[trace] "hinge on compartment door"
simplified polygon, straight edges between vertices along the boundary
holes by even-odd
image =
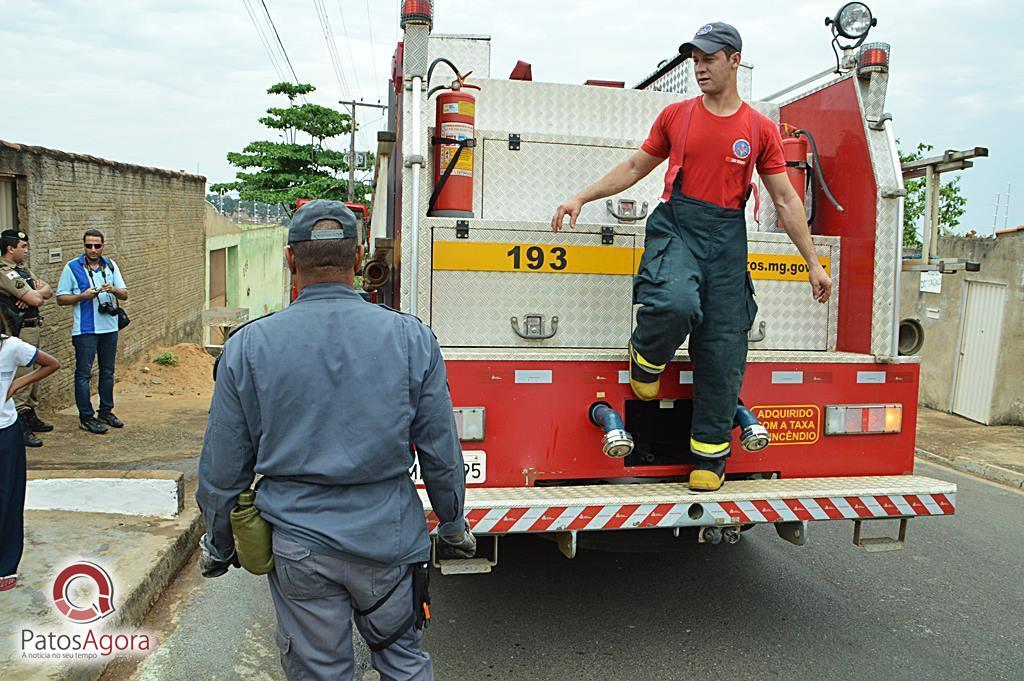
[[[456,239],[469,239],[469,224],[468,220],[456,220]]]
[[[510,151],[519,151],[521,144],[521,138],[520,134],[516,133],[510,133],[508,137],[508,147]]]
[[[602,245],[612,245],[614,242],[614,231],[613,227],[609,226],[602,226],[601,231],[601,241]]]

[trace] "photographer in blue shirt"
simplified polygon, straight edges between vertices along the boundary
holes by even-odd
[[[118,302],[127,300],[128,292],[120,271],[113,261],[103,256],[105,243],[103,233],[96,229],[89,229],[83,234],[84,251],[82,255],[66,264],[59,281],[56,296],[59,305],[73,305],[74,316],[72,338],[76,354],[75,383],[75,397],[80,417],[80,428],[95,434],[107,433],[107,426],[121,428],[125,424],[113,414],[113,390],[119,325]],[[95,415],[90,399],[90,379],[93,362],[98,355],[99,365],[99,413]]]

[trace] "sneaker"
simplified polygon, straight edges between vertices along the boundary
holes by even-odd
[[[109,429],[101,423],[95,418],[90,416],[90,417],[80,419],[80,428],[95,434],[105,434]]]
[[[98,420],[114,428],[122,428],[125,424],[111,412],[100,412],[98,415]]]
[[[4,591],[9,590],[15,587],[17,583],[18,574],[13,574],[0,578],[0,591]]]
[[[697,491],[716,491],[720,489],[725,479],[725,470],[726,466],[725,457],[708,460],[704,459],[698,460],[696,469],[691,472],[689,478],[689,489]]]
[[[661,373],[664,369],[664,365],[658,367],[647,362],[630,344],[628,347],[630,359],[630,385],[637,398],[646,401],[657,399],[660,390],[660,381]]]
[[[46,422],[39,418],[34,409],[29,408],[29,409],[23,411],[23,424],[36,433],[53,431],[54,427],[51,423]]]

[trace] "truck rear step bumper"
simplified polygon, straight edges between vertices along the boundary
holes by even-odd
[[[957,485],[927,477],[908,476],[851,477],[729,481],[717,492],[693,492],[683,483],[629,484],[515,488],[468,488],[464,512],[474,534],[482,535],[713,526],[805,521],[894,519],[955,514]],[[420,490],[430,532],[435,534],[438,524],[425,491]]]

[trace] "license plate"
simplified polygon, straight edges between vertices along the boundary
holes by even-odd
[[[486,452],[478,450],[462,451],[464,461],[466,482],[467,485],[480,484],[486,482]],[[421,475],[419,462],[417,456],[410,471],[410,475],[416,485],[424,485]]]

